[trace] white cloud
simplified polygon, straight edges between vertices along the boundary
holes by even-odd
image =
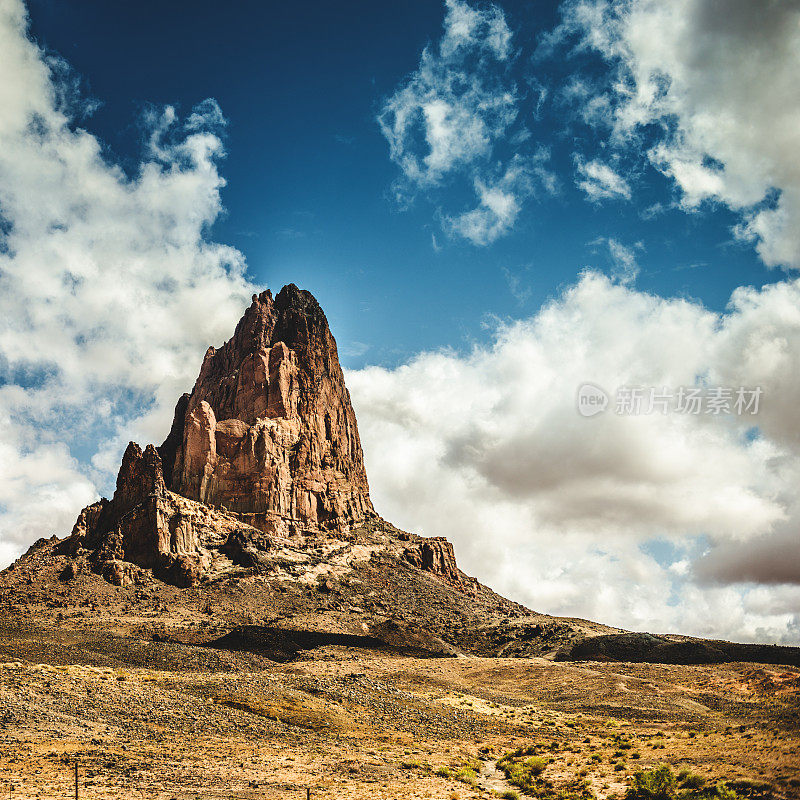
[[[634,248],[625,245],[613,238],[609,238],[607,243],[614,267],[614,273],[623,283],[628,284],[634,281],[639,272],[639,268],[636,258],[636,254]]]
[[[643,249],[642,242],[637,242],[631,247],[612,237],[600,237],[590,242],[590,246],[602,245],[607,249],[612,268],[611,273],[614,278],[626,285],[634,282],[640,271],[637,259],[637,251]]]
[[[518,92],[505,70],[514,57],[511,47],[512,35],[502,11],[494,4],[476,8],[461,0],[446,0],[445,31],[437,47],[429,46],[423,50],[418,70],[383,104],[377,119],[390,148],[390,156],[403,173],[395,188],[397,199],[406,200],[418,191],[432,192],[454,176],[465,175],[472,181],[478,202],[477,208],[458,217],[442,213],[445,229],[480,246],[488,244],[511,230],[525,198],[532,193],[534,176],[551,190],[554,179],[544,168],[542,150],[527,156],[521,152],[499,165],[492,160],[498,143],[507,141],[521,147],[530,137],[529,131],[519,121]]]
[[[606,199],[621,199],[630,200],[632,195],[631,188],[628,181],[607,164],[599,160],[594,160],[587,162],[579,156],[576,160],[576,168],[579,176],[576,182],[579,188],[584,191],[589,199],[596,202]]]
[[[505,85],[495,67],[509,58],[508,43],[511,35],[501,11],[495,5],[479,11],[460,0],[447,0],[447,11],[444,22],[445,31],[437,49],[428,46],[423,51],[418,69],[400,89],[385,102],[378,116],[379,125],[390,146],[390,155],[413,186],[427,187],[439,183],[446,174],[490,156],[495,140],[503,136],[517,117],[517,97],[514,85]]]
[[[689,300],[661,299],[590,273],[530,319],[499,326],[494,344],[462,356],[449,352],[427,353],[394,370],[371,368],[347,374],[365,448],[373,498],[380,513],[404,528],[451,538],[464,568],[498,590],[544,611],[598,619],[631,627],[775,641],[799,641],[798,610],[785,602],[800,593],[800,557],[796,535],[800,514],[796,493],[800,470],[800,440],[795,423],[800,391],[800,284],[788,281],[760,290],[738,290],[727,313],[720,316]],[[680,414],[623,416],[609,412],[586,420],[575,411],[576,387],[589,380],[613,392],[619,385],[674,387],[695,385],[699,379],[720,386],[762,385],[763,405],[756,418]],[[674,559],[659,562],[640,548],[653,540],[671,541],[677,550]],[[759,568],[748,566],[755,545],[773,558]],[[747,432],[755,419],[762,435],[754,437]]]
[[[513,227],[521,210],[520,198],[532,192],[533,172],[524,159],[514,158],[500,179],[491,183],[486,183],[480,178],[475,178],[475,190],[479,200],[479,206],[456,217],[446,217],[445,222],[446,230],[461,236],[476,245],[481,246],[489,244],[505,234]]]
[[[458,0],[446,0],[445,33],[440,44],[440,52],[443,58],[451,59],[466,51],[477,50],[486,52],[501,62],[509,58],[512,37],[501,9],[493,5],[478,9]]]
[[[765,265],[800,267],[800,92],[800,6],[795,2],[754,3],[750,0],[733,0],[722,7],[714,0],[677,0],[667,3],[656,0],[569,0],[564,5],[564,22],[552,39],[577,39],[578,47],[597,51],[616,69],[608,85],[579,97],[587,122],[610,128],[610,142],[616,149],[639,148],[646,131],[659,130],[648,154],[651,162],[675,182],[684,208],[693,209],[706,201],[720,202],[743,215],[737,234],[753,240]]]
[[[0,207],[3,222],[0,243],[0,465],[0,558],[6,563],[37,536],[68,532],[79,508],[109,486],[127,436],[133,434],[145,441],[159,441],[169,424],[173,402],[191,384],[204,347],[227,336],[251,293],[239,251],[208,241],[204,232],[219,214],[222,180],[214,164],[224,151],[218,132],[225,120],[213,99],[199,104],[182,124],[173,108],[148,113],[149,140],[140,164],[130,176],[106,156],[99,140],[74,122],[74,92],[63,84],[64,65],[46,57],[27,37],[27,15],[21,2],[2,0],[0,7]]]

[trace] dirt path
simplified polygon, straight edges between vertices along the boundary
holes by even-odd
[[[481,770],[477,777],[477,783],[480,788],[486,791],[496,792],[500,795],[508,791],[518,792],[506,779],[503,772],[498,769],[496,760],[484,761]]]

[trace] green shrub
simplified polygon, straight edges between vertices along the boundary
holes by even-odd
[[[504,791],[500,796],[504,800],[519,800],[519,793],[514,790],[509,789]]]
[[[738,800],[739,795],[724,782],[721,782],[716,784],[712,791],[712,795],[718,800]]]
[[[526,792],[531,792],[535,787],[536,780],[548,766],[548,760],[538,756],[526,754],[533,748],[525,748],[508,754],[498,761],[498,768],[503,771],[508,781]]]
[[[497,767],[503,771],[508,782],[519,788],[525,795],[533,795],[542,800],[593,800],[591,784],[580,776],[568,781],[552,781],[543,775],[552,758],[534,755],[536,748],[529,746],[505,754],[497,763]]]
[[[473,786],[477,785],[477,776],[475,771],[470,766],[463,766],[457,770],[453,777],[460,782]]]
[[[701,775],[689,772],[690,771],[682,771],[678,777],[678,781],[681,788],[692,790],[701,790],[706,784],[706,779]]]
[[[632,777],[632,782],[626,794],[627,800],[673,800],[676,796],[676,779],[670,767],[665,764],[650,770],[637,770]]]

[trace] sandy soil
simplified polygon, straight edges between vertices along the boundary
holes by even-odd
[[[293,662],[278,664],[258,656],[84,631],[79,634],[56,627],[19,625],[6,619],[0,632],[0,781],[14,799],[74,797],[74,763],[78,763],[81,798],[304,798],[308,788],[313,798],[488,798],[511,788],[494,762],[510,749],[533,744],[551,757],[545,775],[557,787],[583,777],[598,800],[624,795],[632,771],[665,762],[715,780],[738,781],[740,795],[800,798],[800,669],[748,664],[701,666],[553,662],[542,659],[417,658],[334,647],[302,652]]]

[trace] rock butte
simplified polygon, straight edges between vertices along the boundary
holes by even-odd
[[[274,299],[269,291],[254,296],[231,340],[217,350],[209,347],[192,393],[179,399],[170,435],[159,449],[167,488],[187,498],[244,515],[249,523],[263,531],[284,534],[302,530],[343,530],[373,514],[355,415],[339,362],[336,345],[323,311],[310,293],[289,284]]]
[[[124,562],[153,570],[160,578],[182,585],[194,584],[210,565],[213,548],[241,557],[241,550],[268,549],[271,539],[345,532],[376,515],[372,506],[356,420],[338,358],[336,345],[321,307],[310,293],[288,284],[274,299],[269,290],[254,296],[230,340],[218,349],[209,346],[192,392],[179,398],[169,436],[159,448],[128,444],[111,501],[103,499],[83,509],[62,551],[92,550],[95,563],[115,583],[124,579]],[[456,572],[450,543],[435,541],[409,557],[431,572]]]

